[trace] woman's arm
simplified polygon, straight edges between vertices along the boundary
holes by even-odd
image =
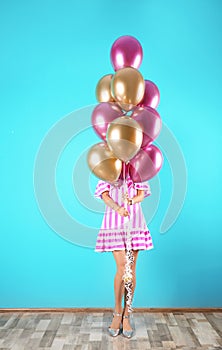
[[[109,192],[108,191],[104,191],[102,194],[102,198],[106,205],[107,205],[113,209],[118,212],[119,215],[124,216],[128,216],[129,214],[129,213],[125,208],[120,206],[109,196]]]
[[[128,198],[128,204],[133,204],[138,203],[143,201],[144,197],[144,190],[137,190],[137,195],[131,198]]]

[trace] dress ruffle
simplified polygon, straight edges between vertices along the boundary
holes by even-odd
[[[111,187],[112,186],[108,183],[102,180],[99,180],[96,187],[94,195],[95,197],[102,198],[102,196],[101,196],[104,191],[110,191]]]
[[[119,250],[125,250],[126,248],[126,244],[127,234],[124,230],[116,232],[113,230],[100,230],[98,235],[97,238],[95,250],[97,252],[101,252]],[[136,250],[149,250],[154,248],[151,235],[149,230],[145,231],[139,230],[131,230],[131,249]]]
[[[151,195],[151,191],[149,183],[146,181],[144,182],[138,183],[134,183],[134,188],[136,189],[143,190],[144,192],[144,197],[146,197],[150,195]]]
[[[151,190],[148,181],[141,182],[139,183],[134,183],[129,177],[126,179],[128,188],[129,188],[132,186],[136,189],[143,190],[144,192],[144,197],[151,195]],[[117,186],[112,185],[109,183],[102,180],[99,180],[96,187],[95,191],[94,196],[101,199],[103,197],[101,196],[104,191],[108,191],[108,192],[113,188]]]

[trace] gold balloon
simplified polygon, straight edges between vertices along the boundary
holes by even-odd
[[[119,177],[121,173],[122,168],[122,164],[121,160],[117,159],[113,154],[107,145],[103,142],[93,145],[88,153],[87,159],[89,167],[96,176],[105,181],[112,183],[118,180]]]
[[[108,74],[108,75],[103,76],[99,81],[96,88],[96,97],[99,102],[114,102],[115,100],[111,92],[111,86],[112,74]]]
[[[143,132],[141,127],[139,123],[130,117],[128,116],[124,116],[117,118],[112,122],[111,122],[107,130],[107,142],[109,147],[115,156],[125,162],[127,162],[131,159],[137,154],[140,149],[142,143],[143,137]]]
[[[135,106],[141,101],[144,95],[145,89],[145,83],[143,77],[140,72],[136,69],[132,67],[127,67],[118,70],[114,75],[111,82],[111,88],[112,94],[121,107],[123,109],[127,111],[131,110]]]

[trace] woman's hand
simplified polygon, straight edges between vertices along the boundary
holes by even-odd
[[[119,207],[117,210],[118,214],[125,217],[128,216],[129,216],[129,214],[128,210],[123,207]]]

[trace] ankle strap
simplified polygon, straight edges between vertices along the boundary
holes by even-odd
[[[126,315],[128,316],[124,315],[123,318],[130,318],[130,315]]]
[[[122,316],[122,314],[120,313],[113,312],[113,316]]]

